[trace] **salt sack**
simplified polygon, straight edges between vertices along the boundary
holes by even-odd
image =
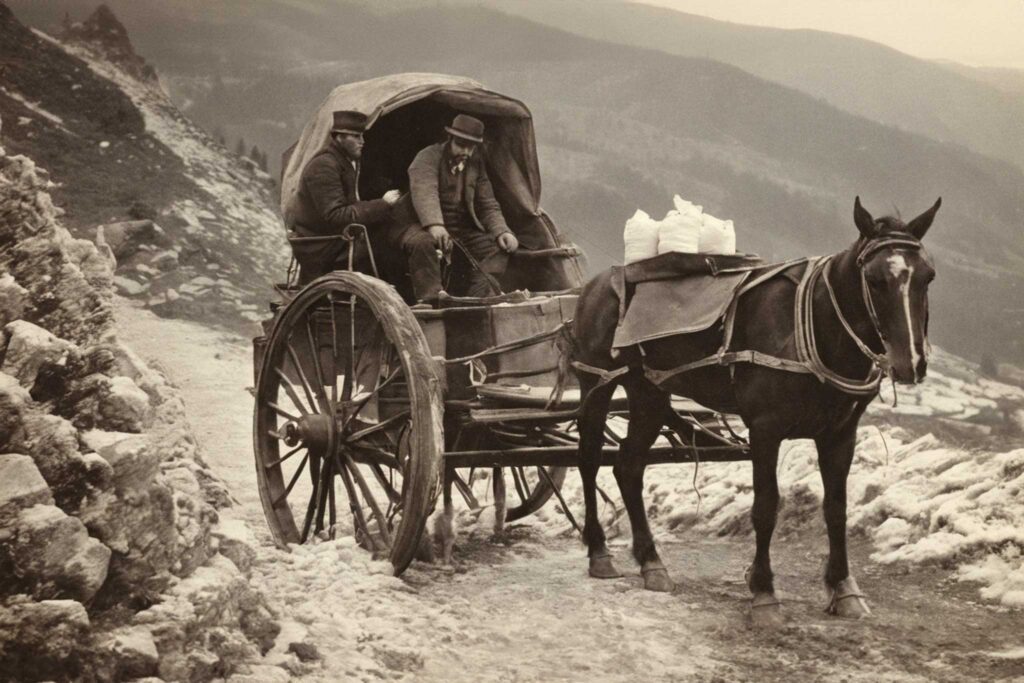
[[[624,262],[627,264],[656,256],[659,252],[659,222],[655,221],[645,212],[640,209],[626,222],[623,235],[625,246]]]
[[[701,215],[703,206],[694,204],[693,203],[683,199],[677,194],[673,196],[673,205],[678,212],[685,215]]]
[[[698,248],[699,253],[718,254],[735,254],[736,239],[733,221],[719,219],[709,214],[702,214]]]
[[[658,255],[670,252],[696,253],[698,250],[701,226],[701,207],[685,202],[690,206],[681,206],[682,210],[677,209],[669,212],[663,221],[661,221],[657,249]],[[682,203],[686,200],[678,200]],[[679,199],[677,195],[675,199]]]

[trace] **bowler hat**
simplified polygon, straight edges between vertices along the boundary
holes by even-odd
[[[479,144],[483,142],[484,125],[482,121],[472,116],[464,114],[458,114],[455,118],[451,126],[446,126],[445,130],[450,134]]]
[[[330,133],[344,133],[356,135],[362,134],[365,131],[368,118],[365,114],[355,111],[335,111],[333,114],[333,125]]]

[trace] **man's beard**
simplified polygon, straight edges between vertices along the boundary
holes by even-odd
[[[449,170],[451,174],[461,173],[464,169],[469,157],[465,155],[453,156],[449,163]]]

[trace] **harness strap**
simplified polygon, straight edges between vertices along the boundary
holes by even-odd
[[[850,337],[856,344],[862,353],[882,369],[886,368],[888,364],[888,360],[885,355],[880,355],[871,350],[859,337],[848,322],[842,312],[829,278],[831,262],[830,260],[825,266],[823,275],[822,277],[831,300],[832,305],[840,322]],[[870,303],[870,297],[865,296],[865,299]],[[869,313],[873,307],[869,305],[868,309]],[[866,290],[866,285],[861,286]]]
[[[586,373],[598,376],[601,380],[597,386],[603,386],[630,372],[632,368],[625,366],[612,370],[608,370],[589,365],[578,361],[574,361],[570,364],[575,368]]]
[[[720,353],[689,363],[665,370],[656,369],[645,365],[643,369],[645,377],[654,384],[659,385],[678,375],[698,368],[719,365],[732,365],[738,363],[750,363],[785,371],[801,373],[813,373],[806,365],[797,361],[781,358],[753,350]]]

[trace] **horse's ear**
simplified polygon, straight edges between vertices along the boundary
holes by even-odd
[[[864,237],[869,239],[873,237],[877,234],[877,228],[874,220],[870,213],[861,205],[859,196],[855,197],[854,216],[854,220],[858,229]]]
[[[911,234],[919,240],[922,239],[930,227],[942,201],[940,196],[932,207],[911,221],[906,227]]]

